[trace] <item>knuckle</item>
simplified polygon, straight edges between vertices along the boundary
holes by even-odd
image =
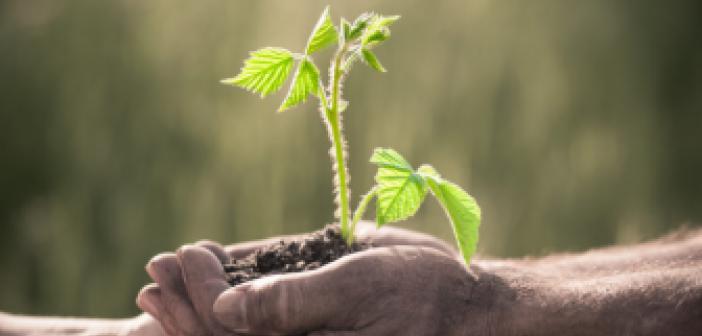
[[[274,281],[269,286],[267,293],[267,297],[264,303],[264,316],[266,316],[271,327],[275,330],[279,330],[285,327],[290,318],[288,315],[288,308],[290,304],[288,287],[284,285],[282,281]]]
[[[295,321],[300,318],[300,314],[304,308],[301,303],[302,294],[301,290],[296,281],[289,281],[274,275],[270,280],[266,282],[254,290],[255,295],[252,297],[253,303],[256,307],[255,311],[259,313],[254,316],[249,314],[249,323],[257,330],[262,330],[274,332],[287,329],[291,325],[291,321]]]
[[[267,284],[256,283],[251,285],[245,292],[246,294],[240,303],[241,307],[241,312],[239,316],[238,324],[245,326],[251,331],[258,331],[265,330],[267,325],[268,315],[268,310],[265,306],[269,304],[266,293],[269,289]],[[247,284],[242,285],[246,286]]]

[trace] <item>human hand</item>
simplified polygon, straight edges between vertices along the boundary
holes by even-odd
[[[177,256],[171,253],[156,256],[147,266],[147,270],[156,283],[145,287],[140,293],[137,301],[140,307],[160,320],[166,329],[171,334],[178,332],[188,334],[204,334],[205,330],[218,329],[218,323],[205,314],[199,314],[199,310],[212,311],[211,302],[201,303],[199,297],[190,297],[186,294],[188,290],[183,282]],[[444,242],[429,235],[387,226],[379,229],[368,223],[359,223],[357,234],[358,240],[370,243],[376,246],[410,245],[431,247],[446,254],[449,258],[453,258],[456,254],[452,247]],[[223,248],[216,243],[208,242],[200,242],[197,246],[207,249],[222,262],[228,262],[229,258],[237,259],[248,255],[257,249],[277,242],[282,238],[274,238],[260,241],[238,244]],[[284,238],[296,238],[296,236],[289,236]]]
[[[272,276],[232,287],[227,282],[219,259],[209,250],[200,246],[186,246],[178,250],[177,260],[181,268],[185,288],[193,303],[198,318],[204,323],[206,334],[224,335],[231,334],[280,335],[465,335],[472,328],[483,331],[488,305],[477,305],[470,300],[477,285],[476,278],[466,270],[461,262],[432,248],[403,245],[399,246],[375,248],[350,255],[317,270],[300,273]],[[190,334],[191,330],[175,327],[175,334]]]

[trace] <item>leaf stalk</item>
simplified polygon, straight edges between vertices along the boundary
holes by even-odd
[[[357,206],[352,219],[350,231],[351,235],[351,241],[353,241],[353,235],[355,232],[356,225],[361,219],[366,210],[367,206],[371,200],[375,197],[378,191],[378,186],[376,185],[368,192],[362,197]]]

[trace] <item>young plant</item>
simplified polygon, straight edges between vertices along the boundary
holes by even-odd
[[[385,16],[372,13],[363,13],[351,23],[342,17],[337,28],[333,23],[327,6],[317,22],[302,53],[295,53],[282,48],[268,47],[252,52],[237,76],[222,80],[222,83],[238,86],[264,97],[280,89],[296,66],[289,90],[278,110],[279,113],[304,102],[311,96],[318,98],[320,114],[327,129],[332,145],[330,153],[333,161],[336,209],[335,216],[340,222],[342,235],[349,245],[353,242],[356,223],[361,219],[370,201],[376,198],[376,221],[378,226],[406,219],[414,215],[430,190],[440,203],[450,220],[456,241],[467,265],[477,245],[480,220],[480,209],[474,199],[458,186],[444,179],[430,165],[422,165],[416,170],[399,154],[392,149],[376,148],[370,161],[379,167],[375,177],[376,185],[362,197],[351,219],[349,207],[350,190],[348,186],[349,174],[346,168],[347,154],[343,131],[342,116],[349,103],[342,99],[341,85],[352,67],[359,60],[379,72],[386,71],[372,50],[390,37],[389,26],[398,20],[400,16]],[[319,70],[312,59],[313,54],[334,44],[338,47],[330,62],[328,82],[325,86]]]

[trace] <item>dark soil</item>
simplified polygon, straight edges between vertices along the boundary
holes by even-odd
[[[324,229],[312,233],[300,239],[280,242],[258,250],[247,257],[224,265],[228,278],[228,282],[233,286],[249,281],[270,275],[311,270],[321,267],[346,255],[370,248],[367,244],[355,242],[349,247],[342,237],[339,225],[328,225]]]

